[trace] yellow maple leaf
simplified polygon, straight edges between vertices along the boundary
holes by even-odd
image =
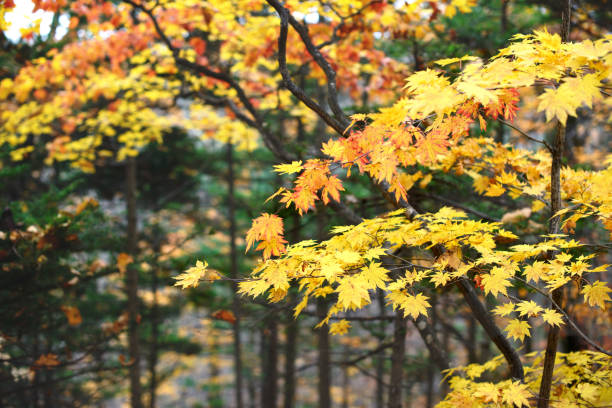
[[[443,66],[449,65],[457,62],[466,61],[471,61],[476,60],[479,58],[474,56],[465,55],[462,57],[450,58],[440,59],[433,62],[438,65]]]
[[[531,393],[529,389],[527,384],[523,384],[518,381],[512,381],[509,386],[502,391],[502,401],[506,403],[511,404],[518,407],[526,407],[530,406],[529,399],[531,397]]]
[[[405,295],[402,300],[399,306],[404,312],[404,316],[406,317],[409,315],[414,319],[418,318],[419,315],[427,316],[427,308],[431,306],[428,301],[428,297],[422,294],[423,293],[419,293],[415,296],[411,295]]]
[[[585,299],[590,306],[598,306],[604,310],[606,309],[605,302],[610,302],[610,297],[608,293],[612,291],[610,288],[608,288],[606,283],[598,280],[593,283],[589,285],[585,285],[581,291],[585,298]]]
[[[568,115],[576,116],[576,108],[580,105],[579,101],[577,104],[576,92],[567,84],[563,84],[557,89],[546,89],[544,93],[538,97],[540,102],[537,108],[538,112],[545,111],[546,120],[550,122],[553,118],[557,118],[561,124],[565,125]]]
[[[215,271],[208,269],[208,262],[197,261],[195,266],[188,269],[183,273],[173,278],[178,281],[175,282],[175,286],[180,286],[184,289],[191,286],[196,288],[201,280],[213,281],[220,279],[220,275]]]
[[[457,89],[463,93],[467,96],[482,104],[483,105],[487,105],[496,99],[496,95],[494,92],[471,81],[463,81],[457,84]]]
[[[451,278],[449,273],[438,271],[431,277],[431,281],[435,284],[436,287],[440,286],[444,286]]]
[[[546,264],[540,261],[535,261],[532,265],[528,265],[524,268],[524,272],[525,276],[528,281],[530,280],[536,283],[546,274],[547,268]]]
[[[543,309],[543,308],[533,301],[523,301],[517,304],[516,309],[519,313],[520,316],[524,316],[533,317],[537,316]]]
[[[547,323],[552,326],[559,326],[563,324],[564,324],[562,315],[554,310],[550,309],[544,309],[544,311],[541,316],[543,320]]]
[[[597,397],[601,390],[601,388],[594,384],[586,383],[580,383],[576,388],[576,390],[582,399],[591,402],[597,401]]]
[[[340,280],[340,282],[336,290],[338,294],[338,305],[345,310],[354,310],[362,307],[370,302],[370,297],[367,286],[366,281],[360,277],[354,276],[349,276]]]
[[[483,274],[481,283],[485,294],[491,294],[495,296],[500,293],[507,295],[507,287],[510,287],[512,285],[509,279],[510,275],[508,272],[501,268],[495,266],[489,274]]]
[[[384,289],[386,286],[385,282],[391,280],[388,276],[388,270],[382,267],[380,263],[376,262],[372,262],[366,267],[362,269],[360,275],[365,279],[367,283],[370,288],[379,288]]]
[[[516,319],[512,319],[508,324],[504,330],[508,333],[509,337],[514,338],[512,339],[523,341],[525,336],[530,336],[530,326],[528,322],[523,320]]]
[[[300,161],[294,161],[290,164],[286,164],[274,165],[274,171],[280,174],[290,174],[297,173],[303,170],[303,167],[301,159]]]
[[[350,322],[344,319],[343,319],[339,321],[331,324],[330,326],[329,333],[333,335],[343,335],[347,333],[351,326]]]
[[[508,316],[514,311],[515,307],[515,306],[512,302],[508,302],[493,309],[493,313],[499,316]]]
[[[272,286],[267,280],[263,279],[254,279],[245,281],[239,283],[239,294],[246,294],[253,297],[257,297],[265,292]]]
[[[491,402],[495,403],[499,400],[500,396],[500,391],[497,385],[487,382],[477,384],[476,389],[473,395],[478,398],[482,398],[486,402]]]
[[[504,194],[506,190],[505,189],[501,184],[497,183],[493,183],[488,186],[485,193],[485,196],[495,197],[500,196]]]

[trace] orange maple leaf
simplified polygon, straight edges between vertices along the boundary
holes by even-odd
[[[261,216],[253,220],[251,228],[247,232],[246,240],[247,240],[246,252],[253,246],[256,241],[261,241],[256,250],[264,250],[263,257],[267,259],[272,255],[277,256],[284,252],[286,240],[283,237],[284,228],[283,227],[283,220],[279,217],[273,214],[263,213]]]
[[[445,152],[449,145],[448,138],[442,133],[437,131],[433,131],[426,135],[420,138],[415,145],[417,149],[416,155],[421,164],[429,164],[435,161],[437,155]]]
[[[60,308],[65,314],[68,320],[69,325],[74,326],[80,325],[82,321],[82,317],[78,308],[70,306],[61,306]]]

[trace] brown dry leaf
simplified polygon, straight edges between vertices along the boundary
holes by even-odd
[[[528,219],[531,215],[532,211],[530,207],[526,207],[521,209],[520,209],[504,214],[501,220],[502,223],[507,224],[511,224],[516,223],[524,219]]]
[[[117,258],[117,262],[116,264],[121,274],[125,273],[128,265],[134,262],[133,257],[126,253],[120,253]]]
[[[56,366],[60,364],[60,362],[55,354],[51,353],[49,353],[45,355],[41,355],[34,363],[33,367],[34,369],[44,367],[51,367]]]
[[[129,366],[133,364],[134,363],[134,359],[132,358],[131,357],[129,361],[126,361],[126,359],[124,355],[122,354],[119,355],[119,360],[122,366]]]
[[[80,325],[82,321],[82,317],[78,308],[71,306],[61,306],[60,308],[65,314],[68,320],[69,325],[74,326]]]
[[[228,310],[217,310],[219,311],[215,311],[212,315],[213,318],[220,320],[226,321],[232,324],[236,323],[236,318],[233,312]]]

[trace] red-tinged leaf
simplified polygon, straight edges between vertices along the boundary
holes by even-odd
[[[132,358],[131,357],[129,361],[127,361],[125,356],[122,354],[120,354],[118,358],[121,365],[127,367],[127,366],[131,366],[134,362],[134,359]]]
[[[433,131],[423,137],[417,141],[416,146],[417,149],[416,154],[421,164],[429,164],[435,161],[438,154],[445,153],[449,145],[448,138],[440,132]]]
[[[399,177],[395,177],[390,185],[390,189],[389,187],[390,192],[394,193],[396,201],[398,202],[403,199],[403,200],[407,200],[407,192],[405,188],[401,182]]]
[[[280,255],[284,250],[286,242],[283,237],[284,228],[282,219],[278,216],[266,213],[264,213],[259,217],[254,219],[251,228],[248,230],[246,239],[247,243],[246,252],[254,245],[256,241],[261,241],[257,248],[259,250],[264,250],[264,258],[268,258],[272,255]]]
[[[236,322],[236,318],[233,312],[229,310],[218,310],[211,314],[214,319],[221,320],[234,324]]]
[[[280,256],[285,250],[285,245],[286,241],[281,237],[276,237],[260,242],[256,249],[263,251],[263,258],[266,259],[270,258],[272,256]]]
[[[340,202],[340,191],[344,191],[344,188],[340,179],[334,175],[334,176],[329,177],[327,182],[323,188],[321,195],[322,201],[327,205],[329,202],[329,196],[336,201]]]
[[[189,45],[191,45],[192,46],[194,51],[199,55],[203,55],[206,50],[206,43],[203,39],[196,37],[189,40]]]
[[[487,124],[483,117],[480,115],[478,115],[479,123],[481,131],[485,132],[487,129]]]

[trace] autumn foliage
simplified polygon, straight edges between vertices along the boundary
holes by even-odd
[[[70,14],[67,44],[49,49],[0,81],[0,147],[6,150],[7,162],[43,161],[46,166],[67,165],[86,173],[128,162],[150,145],[164,146],[177,129],[208,143],[211,139],[248,152],[262,146],[276,164],[265,166],[276,174],[275,193],[262,202],[246,233],[244,250],[262,254],[248,275],[238,279],[209,266],[214,259],[198,260],[174,278],[183,290],[206,282],[230,280],[244,302],[257,297],[292,308],[295,319],[321,300],[328,306],[317,324],[340,336],[351,333],[351,318],[372,308],[377,295],[401,318],[414,323],[430,356],[440,351],[431,314],[439,297],[451,297],[466,308],[501,354],[493,359],[452,367],[451,357],[441,356],[439,365],[449,390],[438,406],[606,406],[612,402],[610,339],[582,329],[585,314],[609,330],[609,252],[612,233],[612,156],[605,147],[597,160],[582,164],[568,158],[566,136],[581,119],[603,134],[611,132],[612,37],[603,30],[569,37],[556,27],[541,27],[509,37],[504,47],[485,57],[481,53],[433,60],[423,65],[416,44],[429,42],[448,21],[476,10],[476,0],[391,2],[385,1],[157,1],[128,0],[115,2],[77,1],[34,1],[36,9]],[[292,242],[285,219],[295,213],[302,217],[335,213],[341,221],[320,231],[316,238]],[[23,237],[1,237],[17,244],[32,240],[41,253],[59,243],[70,245],[70,235],[33,230]],[[575,333],[584,345],[581,350],[556,354],[559,330]],[[85,316],[73,305],[55,305],[64,313],[68,326],[79,327]],[[409,38],[414,41],[413,65],[391,44]],[[237,327],[240,315],[219,307],[211,317]],[[115,264],[122,275],[137,259],[121,251]],[[51,352],[33,362],[34,369],[61,364]],[[0,0],[0,30],[7,26],[4,16],[15,4]],[[33,26],[22,38],[31,42],[39,29]],[[544,333],[549,337],[532,347],[530,340]],[[376,201],[371,209],[365,209],[367,200]]]

